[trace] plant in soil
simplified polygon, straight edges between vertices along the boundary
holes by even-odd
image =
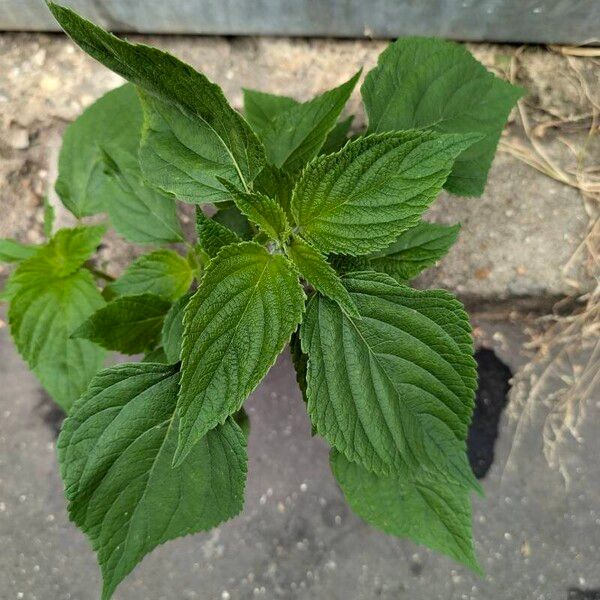
[[[352,129],[352,117],[340,116],[362,73],[307,102],[245,89],[243,115],[232,109],[219,87],[188,65],[158,49],[121,40],[59,5],[48,6],[65,31],[83,50],[130,82],[104,95],[67,128],[61,150],[56,191],[64,206],[80,221],[77,227],[53,231],[53,208],[46,206],[46,243],[35,247],[1,239],[0,258],[16,266],[1,295],[9,305],[9,327],[17,348],[48,393],[68,413],[58,440],[58,457],[71,520],[87,535],[100,563],[105,600],[149,551],[168,540],[214,527],[243,510],[249,424],[242,405],[288,344],[314,433],[329,442],[331,470],[353,511],[376,528],[433,548],[480,572],[471,537],[471,491],[481,491],[467,460],[465,440],[472,415],[477,378],[469,320],[461,303],[448,291],[415,289],[410,281],[441,258],[456,240],[460,226],[429,223],[422,216],[443,189],[460,196],[481,195],[505,119],[523,91],[497,78],[458,44],[427,38],[401,38],[386,49],[360,86],[368,124],[363,132]],[[127,241],[149,246],[116,280],[102,272],[94,256],[109,226]],[[178,217],[177,202],[196,204],[197,236],[186,240]],[[110,351],[143,358],[105,368]]]

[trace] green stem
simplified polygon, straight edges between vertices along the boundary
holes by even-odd
[[[86,262],[85,266],[94,276],[107,282],[114,282],[116,278],[98,269],[91,264]]]

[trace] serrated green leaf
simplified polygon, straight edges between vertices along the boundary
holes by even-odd
[[[159,340],[165,316],[171,305],[168,300],[151,294],[142,294],[130,296],[120,296],[94,313],[73,332],[72,338],[87,339],[101,346],[106,349],[120,352],[124,354],[136,354],[153,349]]]
[[[192,450],[186,459],[175,469],[172,464],[178,433],[178,419],[175,411],[178,381],[177,369],[171,366],[146,363],[120,365],[100,372],[94,379],[85,395],[76,403],[70,416],[64,423],[57,445],[70,517],[88,537],[97,555],[103,578],[102,600],[109,600],[117,586],[149,552],[162,543],[189,534],[209,529],[239,513],[242,508],[247,468],[246,442],[240,429],[232,419],[210,431]]]
[[[256,225],[272,240],[283,242],[292,233],[284,211],[282,207],[274,200],[258,192],[246,193],[241,191],[224,181],[220,181],[228,191],[240,212]]]
[[[178,411],[181,418],[180,436],[176,458],[177,464],[183,460],[193,446],[212,428],[238,410],[274,362],[300,321],[304,306],[304,294],[293,266],[282,254],[269,254],[265,248],[252,242],[246,242],[226,247],[213,259],[205,272],[198,290],[185,308],[181,387],[178,402]]]
[[[294,237],[286,248],[287,253],[298,269],[303,278],[320,293],[338,303],[341,309],[352,317],[359,318],[357,308],[336,272],[322,255],[299,237]]]
[[[339,116],[350,96],[360,75],[359,71],[347,82],[306,102],[294,105],[282,112],[278,112],[262,132],[261,138],[264,144],[268,162],[291,173],[299,171],[313,158],[318,154],[328,135],[335,126]]]
[[[296,180],[288,173],[271,165],[266,165],[254,182],[254,190],[276,200],[278,204],[282,207],[288,219],[291,220],[290,205],[293,187]]]
[[[218,203],[229,199],[228,193],[218,179],[224,179],[246,188],[258,171],[242,175],[233,159],[229,149],[213,129],[214,125],[183,112],[177,107],[144,93],[140,93],[145,114],[142,142],[140,148],[140,163],[147,180],[160,189],[170,192],[185,202],[197,204]]]
[[[373,135],[350,142],[338,153],[317,158],[306,167],[293,192],[291,209],[302,236],[323,253],[363,254],[381,249],[391,244],[401,232],[416,225],[425,211],[441,190],[457,156],[478,138],[478,134],[446,135],[423,131],[408,131]]]
[[[39,246],[25,244],[16,240],[7,238],[0,238],[0,262],[11,263],[18,263],[35,255],[39,251]]]
[[[183,321],[184,311],[193,293],[188,293],[183,296],[172,305],[165,317],[162,332],[162,341],[165,354],[168,362],[172,364],[177,362],[181,359],[181,355],[183,332]]]
[[[463,487],[443,480],[413,476],[410,472],[394,477],[379,476],[348,460],[342,453],[332,450],[330,459],[332,471],[353,511],[370,524],[392,535],[409,538],[447,555],[481,574],[474,550],[472,536],[472,515],[469,491]]]
[[[177,299],[187,291],[192,283],[193,275],[192,268],[187,260],[176,252],[169,249],[160,249],[141,256],[135,260],[117,280],[111,283],[106,287],[113,296],[126,296],[144,294],[151,294],[173,300]]]
[[[190,66],[161,50],[141,44],[131,44],[112,35],[79,16],[67,8],[49,2],[49,8],[63,29],[83,50],[112,70],[144,90],[146,120],[141,152],[142,169],[146,178],[159,188],[193,203],[219,200],[213,187],[220,188],[216,180],[197,179],[195,170],[184,176],[181,171],[185,166],[195,168],[219,156],[227,159],[227,170],[218,174],[245,189],[262,168],[265,162],[264,149],[244,119],[229,106],[220,88]],[[157,138],[151,139],[151,130],[147,128],[149,117],[147,100],[151,97],[153,110],[160,104],[162,121]],[[186,160],[191,152],[197,160],[191,166]],[[152,147],[155,151],[154,159],[150,161],[148,153]],[[165,123],[175,127],[169,131],[164,130]]]
[[[369,263],[374,270],[384,272],[400,281],[410,280],[415,277],[426,268],[434,264],[447,253],[451,246],[456,242],[461,225],[447,226],[423,221],[416,226],[402,233],[394,243],[387,248],[369,256]]]
[[[53,205],[49,202],[48,197],[44,197],[44,220],[43,224],[44,234],[47,239],[49,239],[52,237],[54,224],[55,220],[55,210]]]
[[[243,240],[235,234],[232,230],[215,220],[206,216],[200,207],[196,207],[196,228],[198,235],[198,240],[200,248],[211,258],[217,255],[222,248],[229,245],[239,243]]]
[[[22,262],[11,277],[7,289],[10,301],[9,322],[12,336],[18,350],[47,391],[62,408],[67,410],[86,388],[91,378],[102,365],[105,352],[87,340],[71,340],[70,334],[96,310],[103,306],[104,302],[89,271],[78,268],[98,242],[101,229],[79,228],[74,230],[63,230],[47,245],[40,248],[35,256]]]
[[[361,91],[369,122],[369,133],[424,128],[444,133],[457,133],[476,132],[483,134],[483,138],[464,151],[457,159],[450,175],[445,183],[445,188],[456,194],[470,196],[482,193],[503,126],[513,106],[524,93],[524,89],[497,78],[473,57],[466,48],[456,43],[430,38],[403,38],[392,44],[379,56],[377,67],[366,76]]]
[[[143,182],[137,158],[142,126],[142,110],[134,85],[127,84],[107,93],[82,113],[66,130],[59,159],[59,175],[55,189],[66,207],[78,217],[107,211],[117,232],[129,241],[140,243],[161,243],[181,241],[183,237],[172,198],[150,188]]]
[[[301,329],[302,350],[308,354],[308,412],[317,431],[334,447],[349,459],[380,475],[388,475],[422,471],[479,489],[466,458],[466,437],[473,410],[477,375],[469,322],[461,304],[447,292],[415,290],[399,284],[386,274],[364,271],[347,276],[344,282],[362,318],[354,319],[344,314],[335,302],[317,295],[310,301]]]
[[[329,255],[329,261],[334,269],[339,275],[343,275],[357,271],[373,270],[372,269],[370,262],[367,256],[355,256],[336,254]]]

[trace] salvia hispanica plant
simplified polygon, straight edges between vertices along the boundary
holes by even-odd
[[[361,74],[307,102],[245,89],[243,116],[230,106],[219,87],[188,65],[159,49],[118,39],[63,6],[48,5],[61,26],[83,50],[130,82],[104,95],[67,128],[60,156],[56,193],[77,219],[102,213],[123,239],[154,248],[136,259],[116,281],[98,268],[93,257],[106,231],[106,224],[83,225],[53,232],[53,210],[46,206],[46,243],[35,247],[1,239],[0,258],[16,265],[1,296],[9,305],[10,330],[17,348],[49,394],[68,413],[58,441],[58,455],[70,517],[90,539],[103,574],[105,600],[150,550],[173,538],[208,529],[238,514],[242,509],[247,468],[246,438],[250,427],[242,405],[289,342],[299,384],[313,428],[331,447],[330,467],[351,508],[367,522],[393,535],[409,537],[479,571],[472,543],[470,492],[479,489],[464,451],[477,381],[470,325],[462,304],[447,291],[414,289],[409,281],[444,255],[457,238],[459,226],[434,225],[421,218],[443,188],[459,196],[481,195],[503,125],[522,90],[492,75],[460,45],[435,39],[406,38],[389,45],[360,87],[368,123],[366,129],[349,137],[353,117],[339,118]],[[197,206],[197,239],[186,241],[175,209],[178,201]],[[144,357],[141,361],[103,368],[107,350]]]

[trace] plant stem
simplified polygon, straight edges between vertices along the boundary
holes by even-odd
[[[114,277],[98,269],[88,262],[84,265],[94,276],[107,282],[111,282],[116,281]]]

